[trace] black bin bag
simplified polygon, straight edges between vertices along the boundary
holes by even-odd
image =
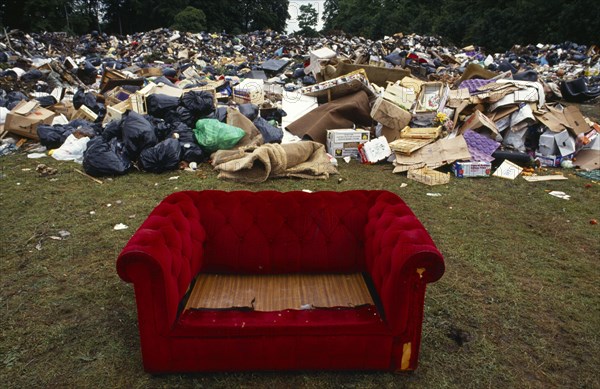
[[[140,168],[146,171],[156,173],[161,173],[167,171],[174,170],[178,168],[182,152],[179,140],[173,138],[169,138],[152,147],[143,150],[140,155],[138,161]]]
[[[83,161],[83,167],[86,173],[94,177],[124,175],[131,167],[131,163],[125,154],[123,146],[116,137],[108,141],[101,137],[95,137],[88,142]]]
[[[265,143],[281,143],[283,136],[283,130],[270,124],[267,120],[259,116],[253,122],[262,135]]]
[[[160,118],[164,118],[167,113],[176,109],[179,104],[179,98],[162,94],[150,94],[146,99],[148,113],[154,117]]]
[[[122,129],[123,143],[129,159],[133,161],[136,161],[141,151],[158,143],[154,127],[148,120],[141,115],[133,111],[129,111],[123,119],[121,125]]]
[[[37,134],[40,140],[40,144],[48,149],[54,149],[60,147],[65,141],[68,136],[74,132],[74,128],[70,126],[60,125],[46,125],[40,124],[37,128]]]
[[[204,91],[191,91],[184,94],[180,97],[180,106],[184,107],[191,112],[195,119],[203,118],[210,114],[214,111],[214,100],[213,96],[210,92]]]

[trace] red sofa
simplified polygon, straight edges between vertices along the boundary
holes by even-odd
[[[444,272],[443,258],[425,229],[405,203],[392,192],[363,190],[340,192],[227,192],[210,190],[178,192],[168,196],[155,208],[126,245],[117,260],[117,270],[120,277],[134,285],[144,369],[151,373],[209,371],[266,370],[413,370],[417,368],[426,284],[438,280]],[[196,275],[201,272],[236,274],[335,273],[365,273],[375,288],[374,305],[301,310],[291,309],[273,312],[216,309],[184,310],[182,304]]]

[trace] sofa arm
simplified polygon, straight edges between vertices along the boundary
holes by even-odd
[[[415,310],[423,312],[417,305],[422,305],[426,283],[437,281],[444,273],[444,262],[442,256],[424,227],[404,202],[396,197],[396,201],[387,203],[383,202],[378,203],[371,209],[366,229],[366,254],[367,268],[381,301],[386,319],[394,333],[401,334],[405,332],[410,325]]]
[[[200,270],[202,262],[203,246],[205,231],[201,224],[197,209],[194,204],[193,193],[187,192],[179,192],[165,198],[152,212],[131,238],[122,251],[117,260],[117,272],[124,281],[134,283],[139,318],[145,310],[151,310],[157,321],[156,329],[160,332],[168,330],[175,321],[179,304],[189,287],[192,280]],[[140,319],[140,327],[145,324]]]

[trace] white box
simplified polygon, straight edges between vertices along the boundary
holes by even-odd
[[[342,129],[337,129],[335,130],[327,130],[327,152],[334,157],[339,158],[350,156],[358,159],[358,145],[370,141],[370,132],[366,130]]]
[[[546,130],[539,138],[538,150],[541,155],[545,156],[556,155],[558,150],[556,146],[555,137],[558,133],[550,131],[551,130]]]

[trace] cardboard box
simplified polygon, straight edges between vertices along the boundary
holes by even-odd
[[[498,129],[493,121],[491,120],[480,111],[476,111],[468,117],[460,129],[461,133],[463,133],[468,130],[474,130],[479,128],[484,127],[488,128],[493,134],[499,135]]]
[[[539,162],[541,166],[548,167],[560,167],[562,160],[571,160],[576,154],[571,154],[563,156],[555,155],[544,155],[540,153],[536,152],[535,155],[535,160]]]
[[[408,125],[412,117],[411,113],[388,101],[383,98],[378,98],[373,106],[371,113],[372,118],[383,125],[383,126],[398,130],[402,129]],[[388,139],[388,141],[392,141],[395,139]]]
[[[55,113],[47,109],[40,107],[38,101],[21,101],[16,107],[7,114],[5,124],[5,130],[14,134],[33,139],[38,141],[37,128],[39,124],[51,125]]]
[[[385,137],[381,135],[380,137],[367,142],[358,146],[360,158],[363,163],[375,163],[385,159],[391,155],[392,151]]]
[[[359,156],[358,149],[358,145],[370,141],[370,132],[365,130],[343,129],[337,129],[335,130],[327,130],[327,152],[334,157],[339,158],[348,156],[358,158]]]
[[[57,114],[61,114],[65,116],[67,119],[71,119],[75,111],[72,101],[66,101],[52,105],[49,109]]]
[[[98,115],[85,105],[83,105],[72,115],[71,119],[73,120],[78,119],[83,119],[91,122],[95,122],[98,117]]]
[[[378,66],[374,66],[362,64],[351,64],[344,62],[340,62],[335,68],[333,72],[322,72],[325,80],[329,80],[335,78],[346,75],[361,69],[365,72],[366,76],[370,82],[382,87],[388,84],[386,83],[401,80],[410,75],[410,71],[406,69],[394,68],[387,68]]]
[[[562,156],[569,155],[574,153],[576,149],[576,144],[575,139],[570,135],[569,131],[565,130],[555,135],[555,141],[561,155]]]
[[[417,93],[413,89],[390,83],[385,90],[383,95],[383,99],[387,100],[404,109],[408,111],[412,109],[415,102],[417,98]]]
[[[562,156],[570,155],[575,152],[575,139],[570,134],[567,129],[557,133],[550,130],[547,130],[540,136],[538,149],[539,153],[545,156],[557,155],[559,154]]]
[[[467,177],[489,177],[491,173],[491,162],[455,162],[452,166],[452,170],[456,177],[460,178]]]
[[[550,130],[547,130],[540,136],[538,146],[538,150],[540,154],[544,156],[548,156],[557,154],[557,149],[555,140],[555,136],[557,133]]]
[[[415,108],[415,112],[429,112],[433,111],[437,112],[443,109],[443,105],[442,101],[444,89],[444,84],[440,82],[426,82],[421,85],[421,90],[418,96]]]
[[[246,79],[238,85],[233,88],[233,99],[237,104],[241,104],[250,103],[258,105],[262,104],[264,101],[264,80],[258,79]]]

